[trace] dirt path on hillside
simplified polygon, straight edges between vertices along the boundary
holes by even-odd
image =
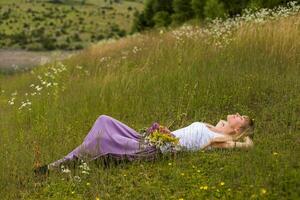
[[[18,70],[27,69],[50,62],[56,60],[61,60],[69,57],[79,52],[80,51],[49,51],[39,52],[20,50],[6,50],[0,49],[0,69],[1,71],[10,70],[8,71],[14,70]]]

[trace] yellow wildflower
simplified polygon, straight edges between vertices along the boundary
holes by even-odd
[[[85,184],[88,186],[91,184],[88,182]]]
[[[268,191],[266,189],[262,188],[261,188],[260,192],[262,195],[266,193]]]
[[[203,190],[207,190],[208,188],[208,186],[200,186],[201,191],[203,188]]]
[[[98,197],[96,197],[96,200],[100,200],[100,198]]]
[[[182,173],[180,174],[183,176],[186,174]]]
[[[222,187],[225,183],[224,182],[220,182],[220,184]]]
[[[273,155],[278,155],[278,153],[277,152],[273,152]]]

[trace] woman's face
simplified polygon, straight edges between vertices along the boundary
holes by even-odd
[[[227,121],[230,126],[234,129],[238,129],[242,127],[246,122],[246,119],[244,119],[248,116],[242,116],[238,113],[230,115],[227,115]]]

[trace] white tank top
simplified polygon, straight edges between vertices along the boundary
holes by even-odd
[[[187,150],[191,150],[193,151],[198,150],[202,148],[206,145],[214,138],[218,136],[224,136],[223,134],[212,131],[207,127],[205,123],[201,122],[193,122],[193,123],[186,127],[173,131],[172,132],[175,136],[179,138],[179,141],[180,145],[187,148]],[[208,147],[209,150],[212,147]]]

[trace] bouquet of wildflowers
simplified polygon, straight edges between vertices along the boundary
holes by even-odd
[[[167,127],[163,126],[156,122],[154,122],[151,127],[142,129],[140,131],[141,134],[143,139],[143,142],[147,145],[155,146],[156,148],[161,150],[162,154],[163,153],[170,151],[175,151],[180,150],[179,139],[175,137]]]

